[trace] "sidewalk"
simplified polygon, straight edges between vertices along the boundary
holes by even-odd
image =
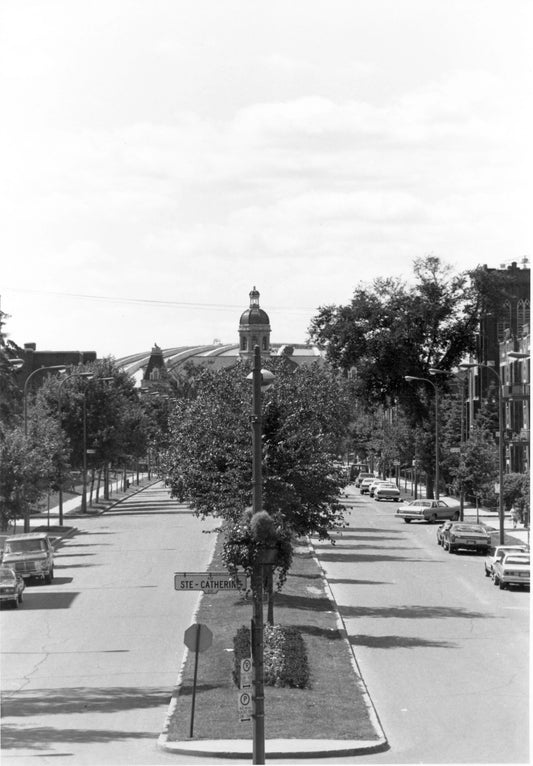
[[[118,480],[110,484],[110,496],[108,500],[101,499],[89,506],[89,494],[87,494],[87,512],[81,512],[81,494],[63,502],[63,526],[59,526],[59,506],[54,506],[48,511],[30,515],[30,531],[48,532],[51,537],[55,539],[71,536],[77,528],[71,524],[72,519],[79,518],[87,518],[101,514],[128,497],[140,491],[150,484],[160,481],[160,477],[153,476],[149,479],[147,474],[139,474],[139,484],[132,482],[125,491],[119,489],[123,482]],[[12,534],[21,534],[23,530],[23,520],[18,520],[15,531],[12,527],[0,535],[0,540]]]

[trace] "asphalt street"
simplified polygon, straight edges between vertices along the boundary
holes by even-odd
[[[353,491],[347,529],[334,546],[315,544],[342,616],[360,667],[390,745],[389,752],[356,758],[363,763],[529,763],[529,591],[497,589],[483,573],[483,556],[471,553],[447,554],[436,542],[436,525],[421,523],[406,524],[394,517],[396,503],[378,503]]]
[[[157,748],[157,738],[162,730],[183,654],[183,633],[191,623],[199,594],[181,594],[174,591],[173,571],[205,571],[210,559],[215,536],[203,532],[214,527],[213,521],[201,522],[184,506],[170,500],[161,483],[128,498],[101,516],[74,520],[79,531],[57,551],[53,585],[32,584],[27,587],[23,609],[1,611],[3,716],[1,760],[3,764],[64,764],[68,766],[120,764],[156,764],[177,763],[175,758]]]
[[[87,766],[229,763],[220,758],[180,756],[157,748],[183,654],[183,632],[193,621],[198,594],[179,594],[173,589],[173,571],[204,571],[211,556],[213,522],[202,523],[158,485],[128,498],[101,516],[75,520],[79,532],[59,549],[53,586],[30,585],[22,610],[1,610],[3,713],[2,762],[9,764]],[[521,591],[499,591],[483,574],[483,557],[470,554],[449,555],[436,544],[436,524],[405,524],[394,516],[397,504],[377,503],[349,487],[346,501],[348,526],[333,545],[314,542],[317,554],[325,571],[366,684],[391,748],[379,754],[313,760],[326,763],[528,763],[529,594]],[[281,764],[296,762],[289,758],[276,761]]]

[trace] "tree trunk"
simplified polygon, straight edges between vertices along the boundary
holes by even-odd
[[[96,503],[100,502],[99,501],[100,493],[100,489],[102,481],[102,469],[100,466],[98,469],[97,483],[96,492]]]

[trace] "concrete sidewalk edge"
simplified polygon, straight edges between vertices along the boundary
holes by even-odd
[[[388,749],[388,743],[382,741],[366,740],[339,740],[281,739],[266,739],[265,744],[265,754],[270,758],[298,758],[344,756],[376,753]],[[253,753],[252,740],[211,740],[181,741],[169,742],[163,733],[158,740],[158,747],[163,750],[177,754],[239,759],[251,758]]]

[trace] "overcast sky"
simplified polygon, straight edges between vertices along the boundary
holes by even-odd
[[[271,319],[273,342],[304,342],[309,322],[319,305],[348,303],[357,284],[393,274],[410,278],[413,259],[432,253],[459,270],[483,264],[495,267],[532,256],[532,0],[163,0],[2,0],[0,7],[0,213],[0,308],[11,316],[6,328],[16,343],[35,341],[39,349],[82,349],[116,357],[150,348],[155,341],[162,347],[236,341],[239,316],[254,284]]]

